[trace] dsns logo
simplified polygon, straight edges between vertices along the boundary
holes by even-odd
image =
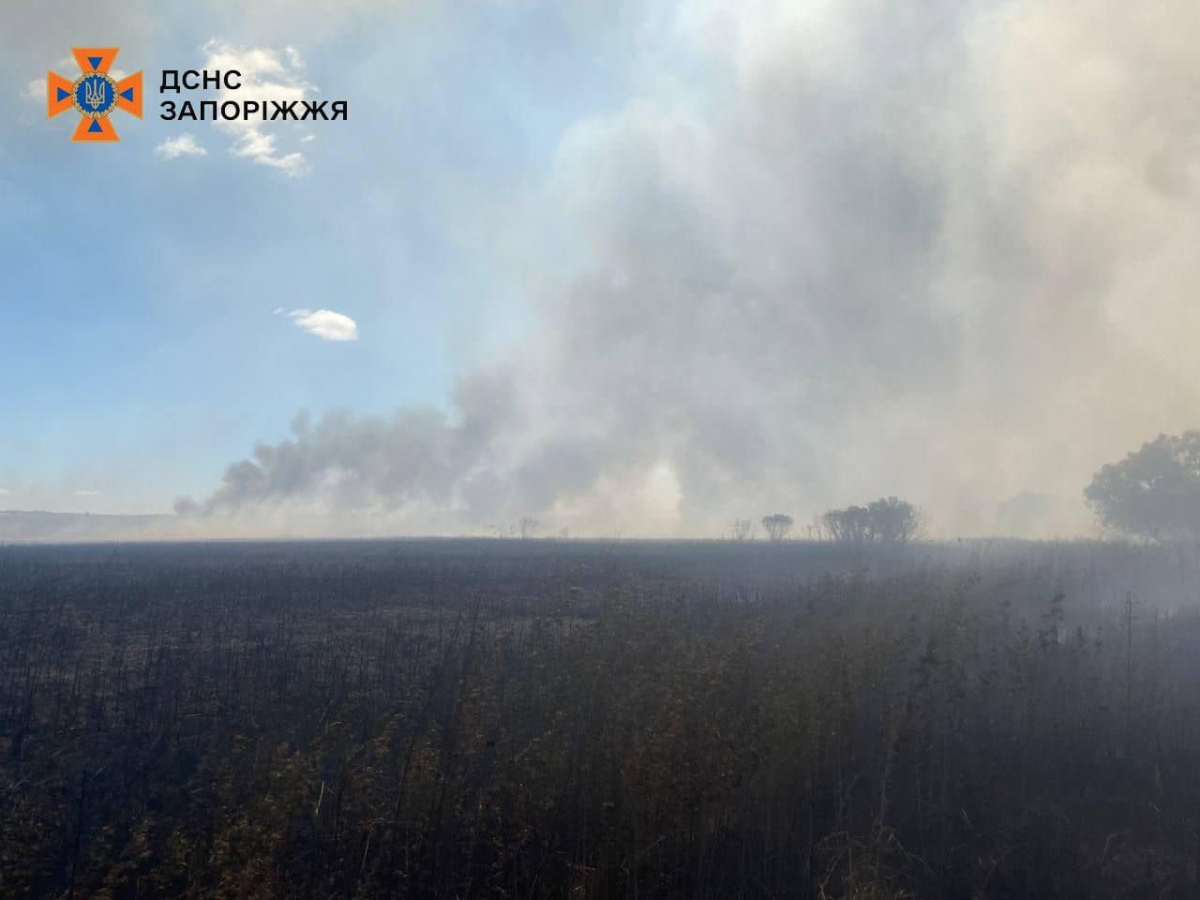
[[[82,117],[73,135],[72,141],[94,141],[113,142],[120,140],[109,118],[114,109],[120,109],[141,119],[143,110],[143,73],[139,71],[117,82],[108,74],[120,48],[73,48],[73,55],[83,73],[73,82],[49,70],[47,77],[47,91],[48,117],[52,118],[73,107]]]

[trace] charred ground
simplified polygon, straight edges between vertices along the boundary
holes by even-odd
[[[1196,897],[1200,859],[1200,556],[1190,549],[1099,544],[925,544],[887,553],[802,543],[603,543],[490,540],[0,547],[0,896],[109,897],[992,897]]]

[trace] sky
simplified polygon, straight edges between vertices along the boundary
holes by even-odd
[[[1080,497],[1093,472],[1159,434],[1195,428],[1200,381],[1196,180],[1200,113],[1193,100],[1200,60],[1190,45],[1200,8],[1183,0],[1133,7],[1115,0],[888,3],[879,1],[527,0],[164,3],[43,0],[0,5],[0,510],[177,514],[195,534],[498,534],[530,515],[548,532],[595,536],[720,536],[734,519],[787,511],[802,523],[828,508],[897,494],[923,507],[932,535],[1084,534],[1092,525]],[[348,100],[348,121],[237,126],[159,119],[159,72],[204,67],[242,70],[240,96]],[[46,120],[45,70],[76,77],[71,46],[120,46],[116,69],[146,72],[146,118],[114,114],[120,144],[72,144],[74,113]]]

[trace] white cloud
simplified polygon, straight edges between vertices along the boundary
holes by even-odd
[[[164,159],[170,160],[177,159],[183,156],[198,156],[202,157],[207,155],[207,150],[197,143],[195,136],[187,132],[176,137],[167,139],[155,148],[155,154]]]
[[[47,82],[45,78],[40,78],[29,81],[22,95],[27,100],[37,102],[45,102],[47,94]]]
[[[204,45],[205,69],[226,71],[235,70],[241,73],[241,86],[236,94],[224,88],[220,91],[220,101],[231,100],[286,103],[301,101],[317,89],[302,77],[303,62],[295,48],[287,47],[280,51],[261,47],[241,48],[215,38]],[[235,138],[230,151],[233,156],[276,169],[291,177],[299,176],[308,170],[308,161],[302,152],[281,149],[279,129],[287,127],[256,121],[219,122],[218,127]]]
[[[0,496],[7,496],[11,495],[9,490],[4,488],[0,488]]]
[[[296,176],[304,173],[308,168],[306,159],[301,152],[281,153],[277,148],[277,136],[263,133],[257,125],[246,126],[239,123],[231,126],[241,131],[238,141],[231,151],[234,156],[248,159],[256,164],[265,165],[278,169],[290,176]]]
[[[80,497],[95,497],[100,495],[99,491],[83,489],[73,491],[75,496]]]
[[[358,340],[358,328],[356,322],[348,316],[334,311],[323,309],[314,311],[305,309],[296,309],[287,314],[299,328],[323,340],[341,342]]]

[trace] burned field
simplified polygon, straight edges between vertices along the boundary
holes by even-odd
[[[836,898],[1195,897],[1200,889],[1200,559],[1189,549],[1098,544],[924,544],[886,553],[807,543],[609,543],[482,540],[0,547],[0,895],[7,897],[753,897]]]

